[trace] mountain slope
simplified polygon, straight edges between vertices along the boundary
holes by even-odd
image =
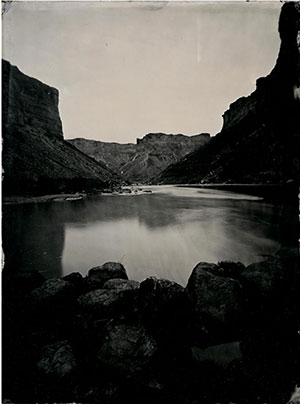
[[[129,181],[138,182],[146,182],[157,175],[169,165],[177,161],[187,154],[202,146],[210,139],[210,135],[205,133],[189,137],[181,134],[175,135],[159,133],[151,133],[146,135],[141,139],[137,139],[137,144],[128,144],[108,143],[80,138],[69,140],[70,143],[96,160],[105,162],[107,166],[117,172]]]
[[[6,61],[2,61],[3,88],[2,93],[3,117],[3,151],[2,162],[4,171],[3,194],[46,193],[65,191],[79,191],[93,187],[100,188],[119,181],[118,177],[104,165],[87,156],[63,139],[62,125],[58,109],[58,91],[20,72],[17,68]]]
[[[247,97],[243,97],[234,102],[223,116],[224,120],[221,132],[199,150],[189,155],[178,163],[166,169],[156,181],[163,183],[196,183],[201,182],[219,183],[228,182],[245,183],[266,182],[275,183],[292,179],[299,179],[300,167],[300,58],[299,54],[300,44],[300,8],[299,3],[290,2],[283,5],[279,23],[279,32],[281,39],[281,45],[279,54],[275,67],[267,77],[258,79],[255,91]]]

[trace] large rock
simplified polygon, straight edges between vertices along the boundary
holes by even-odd
[[[230,278],[218,275],[223,272],[215,264],[211,264],[200,262],[193,270],[188,282],[186,289],[187,294],[193,306],[193,310],[206,327],[215,331],[219,330],[226,334],[233,326],[232,330],[238,325],[241,315],[241,289],[240,285],[237,281]],[[222,339],[222,334],[219,335]]]
[[[75,288],[78,294],[82,294],[80,293],[83,292],[85,287],[85,277],[84,279],[80,272],[74,272],[62,277],[62,280],[66,281],[72,284]]]
[[[105,283],[103,287],[105,289],[112,290],[123,291],[138,290],[140,286],[140,283],[136,281],[132,280],[120,279],[111,279],[106,282]]]
[[[142,323],[151,333],[155,338],[159,345],[159,356],[162,364],[164,362],[164,368],[169,369],[175,366],[174,362],[185,360],[190,354],[189,346],[190,340],[189,327],[190,329],[191,312],[189,302],[182,286],[172,281],[151,277],[143,281],[140,286],[138,303],[139,311],[139,315]]]
[[[245,268],[245,266],[244,264],[240,262],[226,261],[220,261],[219,263],[218,261],[218,266],[221,267],[224,272],[224,275],[229,277],[236,278],[238,279]]]
[[[242,272],[240,278],[248,304],[250,310],[261,309],[259,308],[266,307],[266,304],[275,307],[285,298],[286,292],[286,283],[289,279],[289,275],[288,271],[284,269],[280,261],[276,259],[269,259],[269,260],[252,264],[245,268]]]
[[[107,281],[111,279],[122,279],[127,280],[128,278],[126,271],[124,267],[121,263],[112,262],[108,262],[103,265],[91,268],[88,273],[88,277],[86,279],[86,286],[88,290],[93,290],[97,289],[102,288]]]
[[[192,347],[192,356],[195,361],[202,362],[210,362],[218,366],[223,368],[227,368],[233,361],[238,361],[242,359],[242,353],[240,347],[240,343],[237,341],[224,344],[220,344],[215,346],[211,346],[203,349],[196,347]]]
[[[106,288],[94,290],[80,296],[78,300],[79,305],[82,311],[98,317],[115,317],[127,315],[134,315],[137,309],[137,300],[139,284],[138,282],[117,279],[108,281],[103,285]]]
[[[75,290],[74,286],[70,283],[61,279],[50,279],[45,281],[41,286],[35,289],[30,293],[28,301],[38,309],[49,308],[49,309],[53,308],[54,310],[57,306],[61,306],[64,304],[71,304],[75,299]]]
[[[144,328],[137,326],[132,326],[124,324],[119,325],[112,325],[108,326],[104,334],[101,347],[98,352],[97,356],[102,366],[106,367],[113,371],[124,374],[126,376],[132,375],[140,371],[150,364],[151,360],[156,353],[157,347],[155,340],[151,336],[147,334]]]
[[[80,296],[78,300],[79,306],[84,312],[91,313],[96,315],[100,317],[110,316],[114,316],[119,311],[122,306],[121,295],[117,290],[98,289]]]
[[[146,325],[154,328],[162,326],[167,328],[167,324],[174,322],[179,324],[182,317],[182,313],[186,308],[186,297],[182,286],[174,282],[164,279],[158,279],[154,277],[149,277],[141,283],[139,293],[139,307],[141,311],[143,321]]]
[[[62,380],[70,379],[74,375],[77,369],[77,363],[71,347],[67,341],[62,341],[57,343],[45,346],[42,350],[40,355],[40,359],[37,364],[37,366],[41,373],[46,376],[50,376]]]

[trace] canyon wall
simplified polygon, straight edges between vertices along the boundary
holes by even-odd
[[[129,182],[148,182],[162,171],[168,166],[176,162],[189,153],[197,149],[209,141],[211,135],[204,133],[193,136],[187,136],[179,134],[175,135],[160,133],[149,133],[142,138],[137,140],[137,144],[130,144],[108,143],[80,138],[69,140],[69,142],[80,150],[98,161],[103,161],[110,168],[115,171]]]
[[[64,140],[61,121],[58,108],[59,95],[57,90],[35,79],[25,75],[7,61],[2,61],[3,89],[2,94],[3,116],[2,128],[3,132],[3,147],[2,164],[4,172],[3,187],[3,195],[20,194],[34,194],[89,190],[94,188],[99,189],[119,182],[119,178],[103,164],[92,159]]]
[[[300,8],[299,3],[290,2],[283,5],[279,23],[279,32],[281,40],[281,45],[278,58],[274,68],[268,76],[257,80],[255,91],[247,97],[243,97],[232,103],[223,116],[223,127],[220,133],[213,137],[211,141],[176,164],[168,168],[157,178],[157,182],[168,183],[279,183],[291,180],[299,181],[300,175],[300,34]]]

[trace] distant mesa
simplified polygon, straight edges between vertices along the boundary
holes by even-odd
[[[2,81],[3,85],[2,92],[3,118],[3,157],[2,162],[4,171],[3,190],[3,195],[20,194],[36,194],[77,191],[103,188],[120,182],[120,178],[104,165],[92,159],[64,140],[61,121],[58,108],[59,95],[58,90],[24,74],[16,67],[3,60],[2,65]]]
[[[283,5],[279,22],[279,32],[281,40],[280,52],[275,67],[267,77],[257,79],[256,90],[247,97],[243,97],[232,103],[223,116],[224,121],[222,130],[205,145],[179,162],[167,168],[156,180],[159,183],[225,183],[229,182],[238,183],[281,183],[291,179],[299,181],[300,177],[300,50],[300,2],[288,2]]]
[[[108,167],[116,172],[129,182],[139,182],[146,183],[161,173],[168,166],[175,163],[188,154],[198,149],[210,140],[210,134],[206,133],[190,136],[179,134],[149,133],[142,138],[138,138],[136,144],[131,143],[127,144],[111,143],[79,138],[68,140],[74,146],[97,161],[103,161]]]

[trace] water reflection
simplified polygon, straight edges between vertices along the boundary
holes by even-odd
[[[174,187],[153,188],[153,193],[141,195],[104,196],[80,201],[4,207],[3,228],[3,246],[8,264],[17,270],[30,268],[40,270],[47,276],[60,276],[76,270],[85,275],[89,268],[107,261],[121,261],[125,266],[130,278],[140,280],[151,275],[172,279],[184,285],[192,269],[199,261],[239,260],[247,264],[261,259],[263,255],[273,254],[281,248],[297,247],[298,238],[292,228],[294,222],[297,223],[298,211],[282,205],[275,205],[241,195],[211,190],[182,189]]]

